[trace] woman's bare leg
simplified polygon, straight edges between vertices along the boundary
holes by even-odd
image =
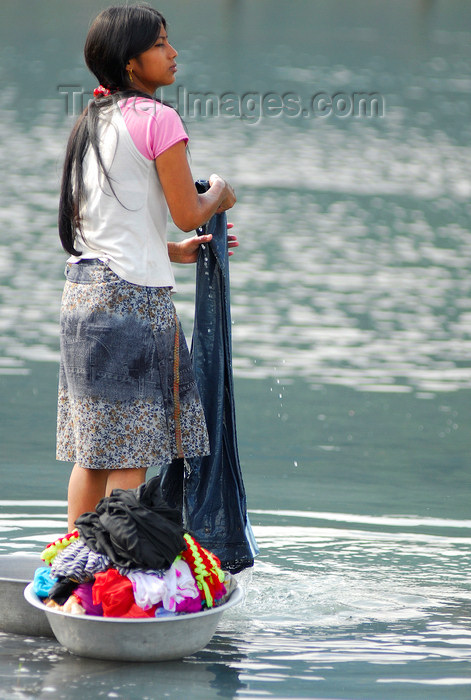
[[[137,468],[135,469],[124,469],[108,470],[108,476],[106,484],[106,495],[108,496],[112,490],[117,488],[124,489],[128,489],[135,488],[145,481],[147,469],[145,468]]]
[[[99,469],[89,469],[81,467],[75,464],[72,470],[69,481],[68,494],[68,531],[73,531],[75,521],[80,515],[86,512],[94,511],[99,500],[105,496],[107,478],[109,474],[109,470]]]
[[[89,469],[81,467],[75,464],[70,475],[68,494],[68,532],[73,531],[75,521],[82,513],[93,511],[101,498],[110,494],[113,489],[118,488],[124,489],[135,488],[145,481],[147,468],[131,469]]]

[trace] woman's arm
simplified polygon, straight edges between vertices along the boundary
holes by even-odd
[[[177,227],[186,232],[194,230],[209,220],[214,213],[225,211],[235,204],[236,198],[232,187],[224,180],[216,175],[210,175],[210,188],[203,194],[198,195],[187,159],[185,141],[180,141],[166,150],[156,158],[155,162],[160,182],[173,220]]]
[[[206,235],[197,235],[179,242],[168,242],[168,251],[171,262],[178,263],[196,263],[200,245],[207,243],[213,238],[211,234]],[[228,234],[227,238],[228,242],[228,249],[238,247],[239,243],[235,234]],[[228,223],[226,228],[230,229],[233,227],[233,223]],[[229,250],[228,253],[229,256],[233,255],[233,251]]]

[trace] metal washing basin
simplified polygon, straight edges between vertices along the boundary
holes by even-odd
[[[72,653],[90,658],[124,661],[160,661],[178,659],[192,654],[202,649],[209,643],[224,612],[242,601],[243,595],[241,588],[236,587],[226,603],[207,610],[170,617],[135,619],[97,617],[86,615],[74,615],[47,608],[32,590],[32,584],[28,584],[24,592],[25,599],[37,613],[47,618],[58,641]]]
[[[13,554],[0,555],[0,631],[31,636],[54,636],[46,616],[40,611],[28,605],[24,597],[24,590],[27,584],[32,581],[35,569],[42,565],[38,555],[15,553]]]

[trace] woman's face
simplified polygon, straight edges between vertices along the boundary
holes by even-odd
[[[126,67],[128,71],[132,70],[132,86],[139,89],[144,92],[153,95],[156,89],[160,87],[172,84],[175,80],[175,75],[177,70],[175,59],[178,54],[168,41],[168,36],[165,27],[162,26],[159,34],[154,45],[149,49],[129,61]]]

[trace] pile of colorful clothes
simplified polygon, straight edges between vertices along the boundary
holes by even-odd
[[[200,611],[224,603],[236,585],[233,576],[221,570],[219,559],[196,542],[192,536],[183,530],[180,511],[169,507],[162,497],[159,476],[135,489],[115,489],[109,497],[102,499],[93,513],[86,513],[76,520],[74,531],[48,545],[40,557],[47,565],[36,569],[32,589],[49,607],[73,614],[131,618],[166,616]]]

